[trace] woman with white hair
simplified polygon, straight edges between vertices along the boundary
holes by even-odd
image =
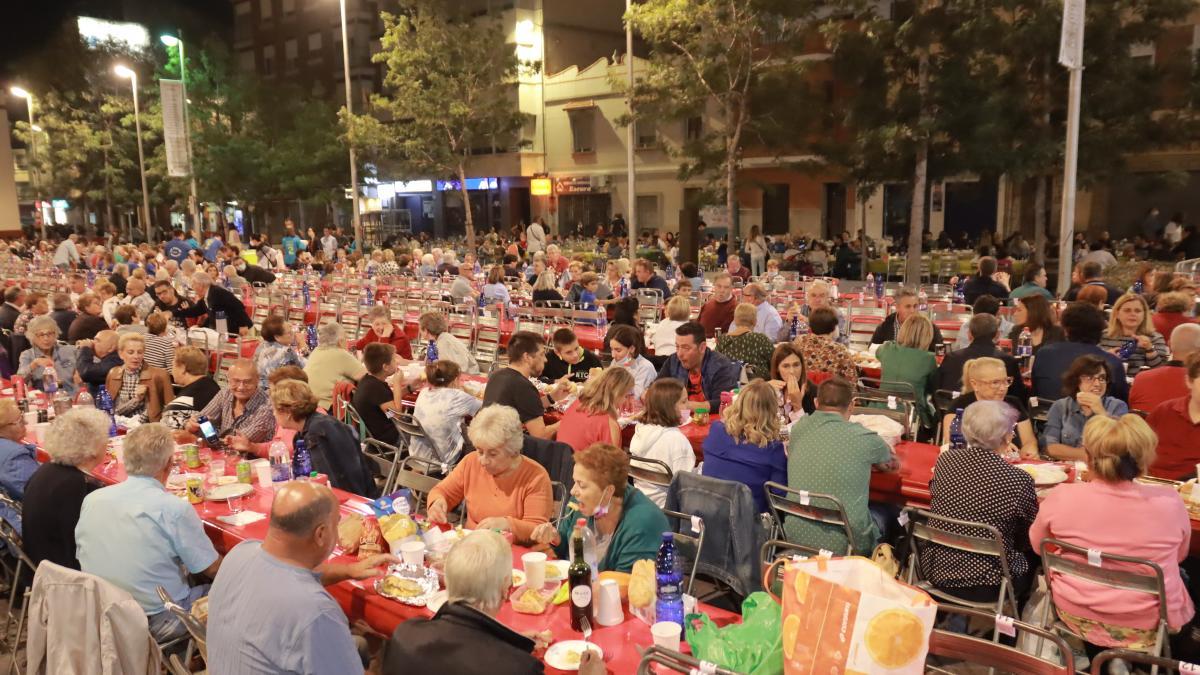
[[[23,504],[23,543],[25,552],[36,565],[45,560],[76,570],[81,568],[76,556],[75,529],[84,497],[102,486],[90,473],[105,461],[110,420],[106,414],[94,408],[75,408],[58,417],[47,430],[42,448],[50,457],[50,461],[40,466],[25,485]]]
[[[1018,419],[1018,412],[1002,400],[981,400],[968,406],[964,413],[962,428],[968,447],[947,451],[938,458],[930,486],[932,513],[944,517],[991,525],[1000,532],[1016,599],[1022,604],[1031,590],[1037,554],[1030,547],[1028,532],[1038,513],[1038,500],[1031,475],[1002,459],[1013,440],[1013,431]],[[933,544],[922,546],[919,552],[923,577],[940,590],[969,601],[985,602],[994,600],[999,595],[1002,573],[997,558]],[[966,528],[964,534],[983,535],[979,529]]]
[[[451,548],[445,558],[445,581],[448,598],[434,617],[410,619],[397,627],[384,651],[382,672],[386,675],[399,675],[414,672],[466,675],[531,675],[544,672],[542,662],[533,656],[535,642],[503,625],[495,618],[511,591],[512,552],[509,544],[497,533],[484,530],[472,533]],[[582,675],[597,675],[605,672],[604,662],[589,651],[584,654],[579,670]],[[470,646],[466,648],[446,648],[446,645]]]
[[[431,277],[435,275],[436,271],[435,256],[431,253],[426,253],[419,257],[420,263],[417,272],[417,276],[422,277]]]
[[[54,374],[58,386],[73,395],[76,387],[73,377],[76,369],[77,355],[75,346],[57,344],[60,333],[58,325],[51,316],[45,315],[36,317],[29,322],[27,333],[31,346],[20,354],[18,368],[16,374],[25,378],[33,388],[42,389],[45,375],[49,373]]]
[[[468,437],[476,450],[465,456],[453,470],[429,495],[428,518],[435,523],[447,523],[447,513],[465,500],[467,504],[466,527],[470,529],[495,529],[512,532],[517,543],[528,543],[536,526],[550,522],[553,500],[549,476],[545,468],[532,459],[523,455],[524,430],[516,410],[508,406],[494,405],[483,409],[473,420],[468,430]]]
[[[410,362],[413,357],[410,341],[406,334],[404,325],[393,322],[390,309],[383,305],[375,305],[369,310],[366,318],[371,328],[354,345],[355,350],[360,352],[364,350],[368,344],[377,343],[392,344],[395,348],[396,353],[401,359],[401,365]]]
[[[335,384],[342,382],[357,382],[367,373],[366,368],[358,358],[348,350],[345,336],[340,324],[330,322],[320,325],[317,330],[318,346],[311,353],[304,368],[317,398],[319,407],[326,409],[330,409]]]

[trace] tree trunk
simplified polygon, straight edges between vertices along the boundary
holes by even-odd
[[[104,186],[106,211],[105,232],[107,234],[114,232],[116,227],[116,223],[111,194],[111,179],[109,171],[109,158],[108,151],[106,148],[103,153],[104,169]]]
[[[465,172],[465,167],[461,162],[458,166],[458,176],[460,184],[460,192],[463,200],[465,225],[467,241],[467,251],[473,253],[477,250],[476,245],[473,215],[467,187]]]
[[[1048,177],[1044,175],[1037,175],[1034,199],[1034,208],[1035,212],[1033,220],[1035,230],[1033,251],[1031,259],[1036,262],[1044,265],[1046,260],[1045,251],[1047,243],[1047,225],[1045,216],[1048,190],[1047,185]]]
[[[929,141],[927,137],[922,137],[917,146],[913,179],[913,193],[908,240],[905,278],[910,283],[920,284],[921,260],[921,246],[925,220]],[[920,98],[922,129],[925,128],[927,99],[929,80],[929,55],[923,52],[920,57],[918,75],[918,89]]]
[[[727,252],[730,257],[737,251],[736,246],[737,226],[739,218],[736,212],[737,206],[736,182],[737,163],[736,159],[737,147],[727,149],[726,174],[725,179],[727,215],[729,225],[727,235]],[[635,204],[630,208],[636,208]]]

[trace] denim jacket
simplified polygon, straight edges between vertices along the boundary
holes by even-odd
[[[741,370],[738,364],[712,349],[706,348],[701,367],[701,387],[710,404],[710,411],[715,413],[720,408],[720,393],[730,391],[738,386],[741,374]],[[680,380],[686,387],[689,379],[687,369],[683,367],[677,355],[672,354],[665,362],[658,374],[658,378],[670,377]]]
[[[768,538],[768,532],[761,522],[749,487],[739,482],[718,479],[691,472],[680,472],[675,475],[666,497],[666,510],[699,516],[704,522],[705,537],[703,554],[696,571],[725,582],[743,596],[761,589],[760,548]],[[672,527],[677,531],[692,535],[682,523],[672,519]]]
[[[1085,416],[1075,397],[1065,397],[1054,402],[1047,414],[1047,420],[1043,435],[1045,446],[1056,443],[1079,448],[1082,444],[1083,427],[1090,418]],[[1107,395],[1101,397],[1106,413],[1110,416],[1119,416],[1128,412],[1128,407],[1124,401]]]
[[[73,396],[77,388],[74,379],[77,363],[77,351],[74,346],[64,345],[55,345],[52,354],[47,354],[35,346],[33,346],[21,353],[17,373],[26,378],[32,388],[41,389],[44,372],[41,366],[31,367],[32,362],[37,359],[49,356],[54,361],[56,378],[59,387],[64,389]]]

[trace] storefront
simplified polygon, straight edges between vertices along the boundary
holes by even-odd
[[[612,217],[612,197],[606,182],[607,176],[594,177],[590,176],[562,176],[554,178],[555,196],[557,203],[557,212],[558,232],[562,237],[577,236],[592,236],[596,232],[597,226],[603,224],[606,228]]]

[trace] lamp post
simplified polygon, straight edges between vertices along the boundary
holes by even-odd
[[[349,144],[349,156],[352,203],[352,222],[354,230],[356,250],[362,253],[364,244],[360,214],[356,153],[352,140]],[[347,29],[346,8],[346,0],[339,0],[343,49],[346,107],[348,115],[352,114],[352,92]]]
[[[14,86],[9,90],[15,97],[26,99],[30,129],[30,167],[32,171],[32,181],[34,186],[38,212],[41,223],[41,234],[43,241],[47,238],[45,217],[41,205],[42,198],[40,174],[37,161],[38,157],[37,148],[37,135],[42,129],[35,124],[33,97],[29,91],[19,86]]]
[[[627,185],[628,199],[627,204],[628,218],[629,254],[631,260],[637,260],[637,232],[638,228],[636,206],[636,176],[635,163],[636,123],[631,123],[626,128],[627,137]],[[633,99],[635,82],[634,71],[633,40],[633,31],[629,16],[632,6],[632,0],[626,0],[625,7],[626,58],[628,70],[628,106],[630,115],[634,115],[634,103]]]
[[[180,77],[183,96],[183,107],[185,138],[187,147],[191,197],[191,209],[193,217],[193,226],[197,240],[201,240],[202,232],[200,205],[198,198],[191,137],[190,133],[189,110],[186,82],[186,62],[184,56],[184,43],[182,39],[182,31],[177,36],[167,34],[160,36],[161,42],[169,48],[178,46],[180,62]]]
[[[143,144],[140,123],[140,114],[136,72],[123,65],[118,65],[113,69],[117,76],[130,79],[134,106],[135,124],[135,131],[137,138],[140,177],[143,200],[144,226],[147,243],[152,241],[151,233],[152,229],[151,216],[144,160]]]

